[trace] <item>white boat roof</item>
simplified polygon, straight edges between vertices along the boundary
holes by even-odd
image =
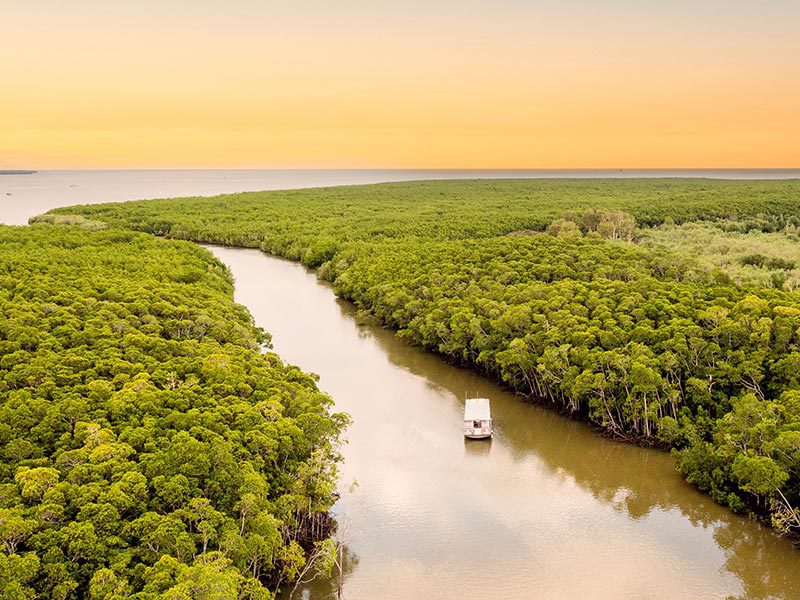
[[[490,401],[486,398],[475,398],[473,399],[467,399],[465,405],[464,420],[487,420],[491,419],[490,410]]]

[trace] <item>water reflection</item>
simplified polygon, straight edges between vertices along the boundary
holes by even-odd
[[[251,309],[259,324],[273,333],[276,350],[288,360],[321,375],[320,383],[353,418],[342,481],[358,480],[359,487],[344,495],[335,508],[338,518],[348,523],[347,549],[355,556],[345,577],[344,598],[458,598],[474,596],[476,573],[482,582],[481,595],[491,598],[643,598],[800,597],[798,555],[790,545],[761,526],[736,516],[686,485],[674,470],[669,456],[604,439],[583,425],[527,403],[472,372],[445,364],[441,359],[399,340],[393,333],[357,317],[354,306],[334,299],[332,293],[301,267],[251,251],[214,248],[214,252],[231,267],[237,279],[237,299]],[[491,397],[496,437],[491,441],[464,441],[462,429],[464,397]],[[304,591],[312,598],[334,598],[329,582],[318,582]]]
[[[277,595],[279,600],[315,600],[321,598],[337,599],[345,597],[344,589],[347,585],[348,577],[358,568],[359,558],[351,551],[347,545],[342,545],[341,550],[341,570],[334,568],[333,576],[329,578],[322,578],[313,582],[313,585],[308,585],[298,589],[294,594],[285,589]]]
[[[465,456],[473,456],[480,457],[487,456],[491,453],[492,441],[491,439],[472,440],[464,438]]]

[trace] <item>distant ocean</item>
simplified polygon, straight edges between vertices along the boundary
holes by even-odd
[[[800,178],[800,169],[629,169],[615,170],[609,169],[587,170],[81,170],[41,171],[31,174],[0,175],[0,222],[11,225],[25,224],[30,217],[59,206],[139,199],[192,196],[207,196],[226,193],[272,189],[284,189],[416,180],[484,178],[657,178],[661,177],[735,179],[779,179]]]

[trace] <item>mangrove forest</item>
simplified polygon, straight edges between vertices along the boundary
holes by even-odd
[[[269,348],[270,336],[255,326],[247,309],[234,303],[232,280],[225,266],[197,245],[126,230],[83,226],[0,227],[0,586],[1,600],[91,598],[268,600],[282,583],[293,581],[311,568],[325,569],[336,556],[328,510],[334,500],[339,437],[348,417],[331,412],[331,399],[318,390],[315,377],[283,363]]]
[[[161,237],[255,248],[302,262],[332,283],[336,292],[410,342],[499,379],[522,396],[591,422],[608,436],[673,450],[677,467],[691,484],[735,511],[755,515],[791,537],[800,530],[800,297],[795,289],[800,281],[800,181],[718,181],[697,179],[593,180],[429,181],[92,205],[58,209],[36,220],[106,230],[105,236],[129,236],[134,245],[125,258],[146,255],[157,241],[118,231],[132,229]],[[195,430],[169,409],[171,372],[184,385],[191,370],[193,385],[203,385],[203,367],[197,372],[182,365],[124,376],[85,362],[105,379],[86,388],[74,421],[46,427],[47,435],[17,442],[5,452],[11,509],[31,532],[23,545],[43,561],[51,551],[62,565],[71,554],[41,514],[48,493],[70,484],[74,453],[92,457],[91,427],[115,436],[143,477],[173,477],[157,446],[135,440],[188,435]],[[255,361],[254,334],[207,340],[224,326],[197,325],[212,317],[202,301],[183,312],[173,306],[166,312],[144,305],[119,319],[98,317],[111,340],[125,340],[130,326],[142,342],[151,337],[173,349],[173,334],[193,348],[228,348]],[[289,472],[306,467],[320,444],[325,449],[336,430],[319,401],[282,405],[303,443],[292,447]],[[211,539],[176,506],[175,525],[195,546],[180,557],[220,551],[228,521],[238,514],[233,498],[213,496],[214,484],[189,481],[186,498],[206,498],[222,516]],[[115,417],[113,400],[134,385],[152,386],[157,405],[156,432],[134,436],[149,420],[123,412]],[[209,266],[177,269],[160,260],[161,276],[183,278],[174,285],[204,287],[212,279],[222,300],[229,284]],[[119,542],[130,567],[129,583],[147,581],[148,554],[135,526]],[[58,321],[43,333],[26,324],[29,340],[3,338],[18,353],[35,352],[68,326]],[[280,511],[288,482],[269,483],[269,514],[295,532],[301,517]],[[129,519],[137,523],[159,499],[152,484],[145,502]],[[304,490],[301,495],[312,498],[311,510],[323,509],[329,490]],[[259,473],[288,465],[259,462],[246,452],[243,464]],[[110,286],[79,292],[116,303]],[[203,265],[203,254],[177,245],[168,248]],[[56,319],[63,309],[40,305],[37,319]],[[32,420],[42,419],[57,400],[46,398]],[[245,418],[230,425],[232,435],[256,423]],[[313,382],[296,372],[294,385],[313,391]],[[124,360],[147,371],[147,361],[138,355]],[[83,301],[77,310],[114,310]],[[27,398],[36,393],[23,383],[14,393]],[[250,332],[242,315],[236,313],[240,330]],[[21,367],[10,358],[4,374]],[[88,518],[89,509],[64,507]],[[264,571],[282,563],[265,559]],[[205,364],[211,359],[204,355],[189,362]],[[137,275],[127,266],[117,277]],[[197,418],[216,408],[203,405]],[[81,583],[80,572],[64,578]],[[269,368],[287,377],[278,363]],[[18,275],[5,275],[16,286]],[[259,387],[248,382],[249,395]]]

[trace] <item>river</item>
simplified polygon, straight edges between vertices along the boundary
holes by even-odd
[[[249,308],[258,324],[272,333],[275,351],[285,360],[320,375],[320,387],[334,397],[337,409],[352,415],[341,473],[342,497],[334,508],[346,545],[344,599],[447,599],[484,597],[493,599],[606,598],[612,599],[800,598],[800,554],[786,541],[756,523],[735,515],[689,487],[678,475],[668,454],[606,440],[584,425],[525,402],[475,373],[448,365],[437,356],[410,346],[390,332],[359,317],[353,305],[336,298],[329,287],[300,265],[251,250],[209,247],[234,272],[236,300]],[[494,441],[465,441],[462,436],[463,402],[469,395],[490,397],[496,429]],[[319,581],[303,590],[303,598],[336,598],[333,581]]]

